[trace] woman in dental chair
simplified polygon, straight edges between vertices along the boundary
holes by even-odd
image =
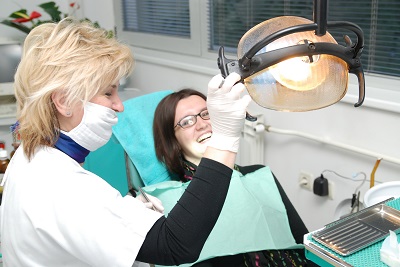
[[[184,89],[167,96],[160,102],[155,111],[153,129],[156,153],[158,159],[165,164],[169,171],[178,175],[181,181],[185,183],[191,181],[207,145],[207,143],[212,134],[212,130],[206,103],[206,96],[196,90],[188,89]],[[198,267],[207,267],[211,266],[222,267],[237,267],[241,266],[245,267],[268,266],[310,266],[313,264],[307,262],[304,253],[304,249],[271,249],[259,251],[243,253],[235,255],[223,255],[200,262],[192,265]],[[282,188],[278,181],[268,169],[271,179],[271,187],[275,187],[277,191],[277,197],[280,197],[286,211],[289,226],[287,229],[292,234],[294,239],[297,244],[303,244],[303,235],[309,232]],[[243,166],[244,167],[235,165],[235,170],[242,175],[250,174],[261,170],[266,167],[261,165]],[[266,196],[270,193],[269,189],[268,192],[263,192]],[[244,235],[243,239],[251,238]],[[263,179],[266,177],[257,177],[257,179]],[[245,210],[242,216],[246,216]],[[228,235],[235,233],[225,233]]]

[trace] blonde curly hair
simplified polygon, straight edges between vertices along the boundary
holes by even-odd
[[[15,92],[17,100],[19,128],[25,154],[30,159],[38,146],[54,146],[59,134],[59,124],[56,109],[51,97],[54,91],[62,91],[65,96],[65,100],[68,105],[73,106],[79,103],[86,103],[101,90],[119,82],[121,78],[126,77],[131,73],[134,63],[131,49],[114,38],[109,38],[106,31],[95,26],[87,21],[81,22],[68,17],[59,22],[43,24],[33,29],[25,39],[22,58],[15,75]]]

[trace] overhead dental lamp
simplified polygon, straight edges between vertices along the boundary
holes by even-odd
[[[263,22],[255,26],[243,35],[237,47],[238,60],[232,60],[225,57],[223,46],[219,50],[218,66],[224,78],[230,73],[235,72],[241,75],[242,81],[245,85],[249,94],[256,103],[265,108],[281,111],[306,111],[318,109],[334,104],[345,96],[348,86],[348,73],[357,75],[359,86],[359,96],[355,107],[362,105],[365,95],[365,86],[364,75],[360,59],[364,44],[363,30],[355,24],[343,21],[327,22],[327,15],[328,5],[327,0],[314,0],[314,12],[313,16],[314,22],[301,17],[289,16],[277,17]],[[335,40],[326,30],[333,28],[341,28],[349,30],[355,33],[357,39],[354,44],[348,35],[344,35],[345,46],[338,44]],[[255,120],[248,113],[246,119]]]

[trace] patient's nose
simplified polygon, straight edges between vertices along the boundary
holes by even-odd
[[[202,119],[199,115],[197,118],[197,120],[196,125],[195,125],[197,129],[202,129],[206,127],[207,127],[208,123],[207,120]]]

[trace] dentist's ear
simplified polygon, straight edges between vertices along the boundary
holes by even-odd
[[[58,91],[56,91],[52,93],[51,98],[53,103],[60,115],[67,117],[71,117],[72,115],[71,107],[70,106],[66,104],[66,100],[65,96],[62,92]]]

